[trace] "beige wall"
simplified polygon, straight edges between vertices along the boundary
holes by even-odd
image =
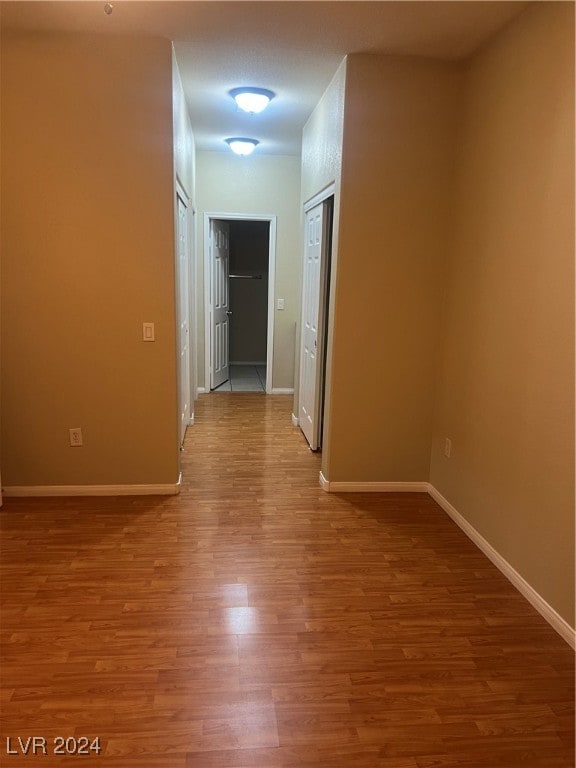
[[[273,388],[289,388],[293,387],[295,323],[300,312],[298,290],[300,266],[301,237],[299,218],[300,156],[253,155],[244,159],[229,152],[198,152],[196,181],[198,212],[197,220],[198,266],[197,283],[199,287],[197,321],[199,348],[198,362],[200,386],[204,380],[204,302],[203,298],[204,272],[203,268],[204,254],[204,212],[234,214],[277,215],[275,298],[285,298],[285,311],[275,311]]]
[[[467,72],[455,215],[455,240],[449,276],[440,385],[430,475],[431,482],[490,543],[572,626],[574,621],[574,444],[574,92],[573,5],[546,3],[529,9],[471,62]],[[445,436],[453,440],[453,453],[449,461],[443,454]]]
[[[339,66],[332,80],[303,129],[302,152],[302,188],[301,197],[303,204],[331,184],[339,181],[341,172],[344,111],[344,99],[346,76],[346,59]]]
[[[323,472],[328,481],[424,481],[428,479],[435,372],[439,339],[440,307],[449,218],[454,142],[460,77],[458,68],[429,60],[369,55],[350,55],[347,60],[343,155],[335,300],[332,307],[333,344],[328,415],[330,427],[323,450]]]
[[[173,156],[170,42],[152,39],[44,35],[25,37],[4,37],[2,44],[2,197],[1,220],[2,254],[2,478],[5,486],[175,483],[178,474],[173,252]],[[157,342],[142,343],[142,321],[155,321]],[[84,448],[69,448],[69,427],[83,428]]]

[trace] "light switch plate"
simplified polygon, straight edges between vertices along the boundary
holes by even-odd
[[[153,322],[143,322],[143,341],[148,342],[155,341],[155,326]]]

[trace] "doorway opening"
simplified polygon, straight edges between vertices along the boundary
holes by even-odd
[[[223,214],[205,214],[205,390],[213,392],[232,391],[272,392],[272,382],[276,217],[221,213]]]

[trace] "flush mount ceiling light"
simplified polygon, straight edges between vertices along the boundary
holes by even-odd
[[[271,100],[276,95],[271,91],[266,89],[249,87],[233,88],[229,93],[234,99],[239,108],[246,112],[254,114],[262,112],[267,106]]]
[[[254,139],[238,137],[233,137],[225,140],[233,152],[239,155],[246,156],[252,153],[255,148],[259,143],[259,141]]]

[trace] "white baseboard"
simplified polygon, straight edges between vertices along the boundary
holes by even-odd
[[[299,420],[297,416],[296,416],[292,413],[291,417],[292,423],[292,425],[296,427],[299,426]]]
[[[204,387],[198,387],[197,390],[197,394],[203,394],[207,392],[208,390]]]
[[[320,485],[326,492],[333,493],[378,493],[401,492],[420,492],[427,493],[429,485],[427,482],[372,482],[328,481],[320,471]]]
[[[433,485],[427,482],[330,482],[320,471],[320,484],[323,490],[330,493],[401,492],[427,492],[463,531],[468,537],[488,558],[554,629],[572,648],[576,648],[576,632],[514,568],[453,506]]]
[[[552,627],[572,648],[576,648],[576,638],[575,631],[514,568],[511,564],[496,551],[492,546],[452,505],[433,485],[427,484],[429,494],[454,521],[472,541],[506,577],[513,585],[532,605]]]
[[[4,497],[46,497],[69,496],[114,496],[159,495],[175,495],[180,492],[181,476],[176,484],[146,484],[124,485],[90,485],[74,486],[68,485],[56,486],[7,486],[2,489]]]

